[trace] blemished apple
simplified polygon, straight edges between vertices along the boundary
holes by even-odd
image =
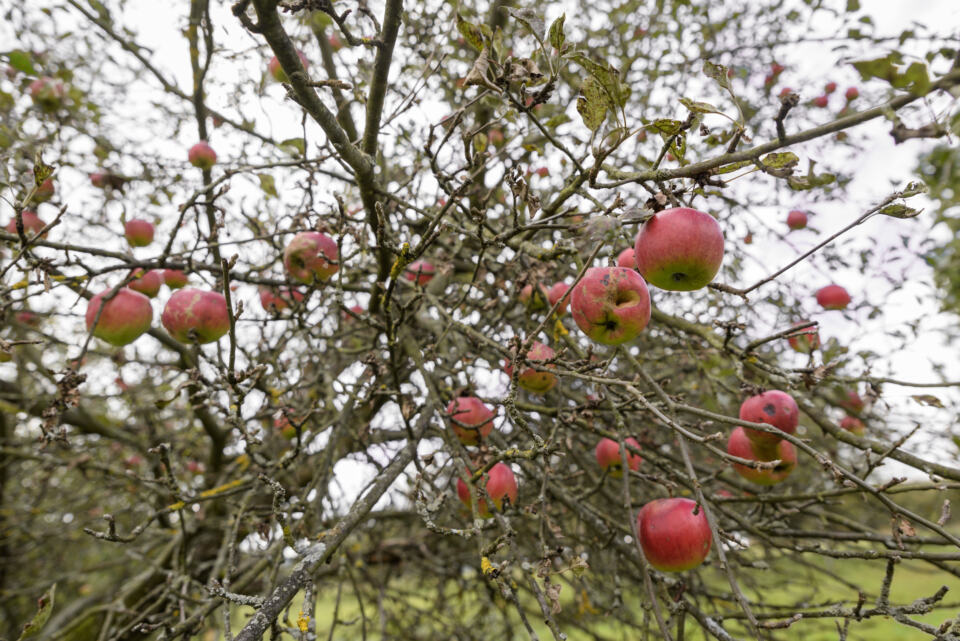
[[[169,269],[165,269],[162,273],[163,279],[166,285],[172,290],[179,289],[186,286],[189,282],[187,274],[183,270]]]
[[[186,287],[175,292],[166,303],[161,318],[161,322],[171,336],[179,342],[204,344],[216,341],[229,331],[230,321],[225,298],[221,293]]]
[[[273,314],[283,311],[304,300],[304,295],[300,292],[294,289],[287,288],[273,289],[264,287],[259,289],[259,299],[264,310]]]
[[[434,277],[436,270],[435,266],[430,262],[423,260],[418,260],[409,264],[406,269],[404,275],[406,279],[413,282],[418,285],[423,286],[430,282]]]
[[[719,225],[715,219],[707,213],[683,206],[662,211],[652,216],[641,228],[636,238],[634,249],[637,269],[647,282],[662,289],[676,291],[689,291],[701,288],[710,283],[719,271],[724,255],[724,238]]]
[[[623,472],[620,446],[618,442],[609,438],[603,438],[598,443],[595,449],[595,457],[599,466],[614,478],[622,478]],[[642,456],[632,453],[628,448],[627,455],[628,468],[633,471],[638,470],[642,462]],[[639,444],[633,437],[625,438],[625,443],[640,450]]]
[[[556,311],[556,315],[563,315],[566,311],[569,304],[570,298],[569,294],[570,286],[563,282],[559,282],[551,286],[547,293],[547,299],[551,308],[559,302]]]
[[[122,287],[116,294],[105,303],[103,302],[112,289],[97,294],[89,301],[85,316],[87,331],[92,330],[94,336],[114,346],[123,346],[129,344],[150,329],[153,318],[153,311],[148,296]],[[97,315],[101,307],[103,308],[98,320]]]
[[[800,330],[796,335],[788,336],[788,343],[793,350],[802,353],[807,354],[819,348],[821,343],[816,326],[810,326]],[[809,321],[802,321],[794,326],[806,325]]]
[[[338,271],[338,250],[336,242],[325,234],[313,231],[299,232],[285,248],[283,259],[285,270],[294,280],[308,285],[327,280]]]
[[[55,112],[62,106],[66,91],[64,83],[60,80],[45,76],[36,79],[31,82],[28,88],[29,93],[33,102],[42,110],[46,112]]]
[[[822,288],[816,292],[816,300],[825,310],[842,310],[846,308],[852,300],[848,292],[841,286],[832,284]]]
[[[521,370],[518,374],[518,385],[527,391],[538,394],[544,394],[552,389],[557,384],[557,377],[549,372],[537,371],[530,366]],[[538,362],[547,361],[556,357],[553,349],[543,343],[535,341],[526,354],[527,360]],[[504,369],[508,376],[512,377],[513,369],[508,360]]]
[[[156,270],[151,270],[146,272],[141,268],[134,269],[133,278],[126,286],[153,299],[159,292],[163,282],[161,274]]]
[[[452,431],[464,445],[476,445],[490,434],[494,428],[493,419],[496,414],[479,399],[472,397],[457,397],[450,402],[446,409]]]
[[[606,345],[619,345],[635,339],[648,324],[651,316],[650,299],[646,284],[638,272],[624,267],[595,267],[587,270],[583,277],[573,289],[570,297],[572,316],[579,328],[593,341]]]
[[[209,144],[205,141],[200,141],[192,146],[188,152],[188,160],[192,166],[206,170],[211,168],[217,163],[217,154]]]
[[[796,466],[797,460],[795,449],[790,442],[782,440],[765,452],[761,452],[747,436],[743,427],[737,427],[731,432],[727,446],[727,453],[740,458],[753,461],[766,461],[781,460],[780,464],[771,469],[759,469],[733,462],[734,471],[745,479],[756,484],[769,486],[782,482],[787,478]]]
[[[633,270],[637,268],[635,257],[635,250],[631,247],[620,252],[617,258],[617,266]]]
[[[712,536],[708,521],[703,510],[695,501],[685,498],[664,498],[654,500],[646,504],[637,514],[637,530],[644,555],[652,567],[663,572],[680,572],[695,568],[702,564],[707,557],[711,548]]]
[[[787,222],[788,227],[792,230],[798,230],[803,229],[807,226],[808,220],[808,216],[806,212],[799,210],[793,210],[788,213]]]
[[[840,425],[841,428],[859,436],[863,436],[865,434],[866,430],[865,424],[858,418],[847,415],[841,420]]]
[[[744,400],[740,407],[739,416],[741,420],[771,425],[789,434],[793,434],[797,429],[799,412],[798,407],[791,395],[779,390],[769,390]],[[781,441],[782,437],[778,435],[748,428],[743,428],[745,434],[757,447],[768,448]]]
[[[484,475],[480,482],[484,484],[485,491],[498,511],[503,511],[505,504],[505,499],[509,499],[509,505],[515,506],[518,494],[518,487],[516,479],[510,467],[503,462],[498,462]],[[472,498],[468,484],[462,478],[458,478],[457,487],[458,498],[468,507],[472,504]],[[478,504],[477,509],[479,515],[484,518],[492,518],[492,513],[488,507],[485,499],[481,499]]]
[[[282,68],[280,63],[276,56],[273,56],[268,65],[268,71],[275,81],[284,83],[289,82],[289,78]],[[305,70],[309,68],[309,62],[305,55],[302,51],[297,50],[297,54],[303,67]]]
[[[37,188],[34,194],[34,200],[39,203],[45,202],[51,199],[55,194],[55,187],[52,178],[47,178]]]
[[[154,238],[155,229],[153,224],[145,220],[139,219],[133,219],[126,222],[124,229],[124,235],[129,244],[134,247],[143,247],[152,243]]]
[[[23,223],[24,232],[27,237],[40,233],[44,228],[46,224],[35,212],[27,210],[23,210],[21,216]],[[16,222],[16,218],[9,220],[5,228],[8,233],[17,234]]]

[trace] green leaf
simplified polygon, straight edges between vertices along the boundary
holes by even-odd
[[[543,18],[532,9],[509,9],[510,15],[525,25],[530,32],[540,41],[543,41],[545,29],[545,22]]]
[[[577,101],[577,109],[587,127],[592,131],[596,131],[605,120],[607,111],[610,107],[610,101],[607,93],[596,78],[591,75],[586,78],[581,86],[580,94]]]
[[[33,66],[30,54],[21,50],[14,50],[7,53],[8,61],[11,66],[21,72],[30,75],[36,75],[37,72]]]
[[[557,51],[561,51],[565,42],[564,26],[565,18],[565,14],[563,14],[551,24],[549,31],[549,42]]]
[[[465,20],[458,13],[457,18],[457,29],[469,44],[478,50],[482,50],[484,43],[482,31],[475,25]]]
[[[605,62],[598,62],[578,52],[568,57],[596,78],[607,93],[612,105],[624,106],[631,92],[628,86],[620,82],[620,73],[618,69]]]
[[[870,60],[858,61],[852,63],[855,68],[860,74],[863,80],[868,80],[872,78],[879,78],[890,81],[896,76],[896,67],[894,54],[890,54],[884,57]]]
[[[681,98],[679,102],[692,112],[699,113],[710,113],[724,115],[718,108],[708,103],[694,101],[688,98]]]
[[[261,190],[270,197],[278,197],[278,193],[276,189],[275,180],[273,176],[269,174],[262,173],[257,175],[259,179]]]
[[[665,139],[677,134],[682,130],[683,123],[681,121],[672,119],[659,119],[645,125],[645,128],[660,134]]]
[[[296,137],[298,138],[292,138],[281,141],[280,146],[288,153],[293,156],[303,156],[305,153],[305,144],[302,138]]]
[[[898,204],[894,204],[888,205],[879,211],[880,214],[901,219],[908,219],[913,218],[919,215],[922,212],[902,204]]]
[[[704,75],[714,80],[722,87],[728,90],[730,89],[727,67],[705,60],[704,62],[703,71]]]
[[[929,93],[931,84],[926,65],[920,62],[914,62],[908,66],[906,70],[897,79],[893,84],[894,86],[908,89],[912,94],[920,96]]]
[[[56,584],[54,583],[47,592],[43,594],[38,601],[38,609],[32,620],[25,624],[17,641],[22,641],[39,633],[50,617],[54,606]]]
[[[797,155],[791,152],[777,152],[768,154],[761,159],[761,163],[765,166],[774,169],[781,169],[795,166],[799,163],[799,159]]]

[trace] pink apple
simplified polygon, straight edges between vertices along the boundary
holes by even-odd
[[[40,326],[42,318],[31,311],[21,311],[16,314],[15,317],[18,322],[29,327],[35,328]]]
[[[829,102],[828,96],[824,95],[815,97],[812,101],[813,105],[819,108],[824,108],[828,106],[828,100]]]
[[[344,45],[343,41],[335,34],[331,34],[328,39],[330,45],[334,52],[339,51]]]
[[[518,385],[527,391],[538,394],[544,394],[553,388],[557,382],[557,376],[548,372],[538,371],[529,367],[520,371],[518,375]],[[528,361],[539,362],[551,360],[556,356],[554,350],[542,343],[534,341],[526,356]],[[512,368],[508,360],[504,368],[507,375],[512,377]]]
[[[28,238],[41,232],[44,228],[46,224],[39,217],[35,212],[27,210],[23,210],[21,214],[25,234]],[[17,235],[16,218],[9,221],[5,227],[6,232]]]
[[[570,299],[568,293],[570,286],[563,282],[557,282],[547,292],[547,299],[551,308],[563,299],[556,311],[556,315],[562,315],[566,312]]]
[[[181,288],[187,285],[189,281],[187,274],[181,270],[171,269],[165,269],[162,273],[163,279],[166,285],[172,290]]]
[[[274,314],[287,309],[304,300],[304,295],[300,292],[294,289],[287,288],[273,289],[264,287],[259,289],[259,297],[261,304],[265,311]]]
[[[159,271],[155,270],[151,270],[146,272],[140,268],[136,268],[133,273],[133,279],[126,286],[133,290],[141,293],[151,298],[156,297],[163,283],[162,277]]]
[[[322,233],[313,231],[300,232],[293,238],[284,251],[283,262],[287,273],[295,280],[304,284],[312,284],[316,282],[327,280],[338,271],[338,250],[336,242],[328,236]]]
[[[518,494],[518,488],[516,478],[508,465],[502,462],[498,462],[487,472],[479,482],[484,485],[487,494],[498,511],[502,511],[505,506],[504,498],[509,499],[510,506],[515,506]],[[473,500],[467,483],[461,478],[457,483],[457,493],[460,500],[469,507]],[[481,517],[488,518],[493,515],[487,506],[484,498],[478,504],[478,513]]]
[[[450,402],[446,409],[448,415],[451,420],[450,425],[453,432],[464,445],[476,445],[490,434],[494,428],[493,419],[495,415],[481,400],[475,397],[457,397]]]
[[[42,203],[51,199],[55,194],[55,187],[52,178],[47,178],[37,188],[34,194],[34,200],[38,203]]]
[[[598,443],[595,449],[595,457],[600,468],[607,471],[612,478],[622,478],[623,473],[621,453],[619,443],[613,439],[603,438]],[[642,462],[641,455],[633,454],[628,448],[627,457],[629,469],[633,471],[638,470]],[[625,443],[635,448],[640,449],[639,443],[633,437],[625,439]]]
[[[153,224],[145,220],[139,219],[134,219],[126,222],[124,229],[124,235],[129,244],[134,247],[141,247],[149,245],[153,242],[155,230]]]
[[[635,250],[631,247],[620,252],[617,258],[617,266],[633,270],[637,268],[635,257]]]
[[[851,102],[859,97],[859,90],[855,87],[849,87],[845,93],[845,97],[848,102]]]
[[[831,94],[835,92],[837,88],[837,83],[831,81],[826,84],[824,90],[827,95]]]
[[[793,89],[789,87],[786,87],[782,88],[779,94],[779,98],[784,98],[793,93]]]
[[[289,82],[289,78],[282,68],[280,62],[275,55],[268,63],[268,73],[278,82]],[[303,67],[305,70],[309,68],[309,62],[305,55],[302,51],[297,50],[297,54]]]
[[[217,154],[209,144],[205,141],[200,141],[191,147],[188,152],[188,159],[191,165],[206,170],[211,168],[217,163]]]
[[[185,288],[175,292],[167,302],[161,317],[161,322],[173,338],[180,342],[204,344],[216,341],[229,331],[230,324],[226,301],[223,295],[217,292],[200,290],[193,288]]]
[[[788,343],[793,350],[801,353],[808,354],[812,351],[820,347],[820,338],[816,326],[810,326],[799,331],[799,334],[788,337]],[[799,325],[804,325],[807,321],[796,324]]]
[[[436,270],[433,264],[424,260],[417,260],[408,265],[405,271],[404,275],[406,279],[415,283],[418,285],[423,286],[433,279]]]
[[[648,324],[651,314],[650,297],[644,280],[636,271],[621,267],[597,267],[589,269],[573,289],[571,296],[571,307],[573,319],[581,330],[593,341],[606,345],[618,345],[635,339]]]
[[[748,481],[761,485],[773,485],[781,482],[788,477],[797,464],[796,452],[792,444],[787,441],[781,441],[764,452],[759,449],[747,436],[743,427],[737,427],[732,431],[727,444],[727,453],[740,458],[753,461],[765,461],[780,460],[781,462],[775,469],[758,469],[738,463],[733,464],[734,471]]]
[[[851,301],[851,297],[845,289],[838,285],[832,284],[822,288],[816,292],[816,300],[825,310],[841,310],[846,308]]]
[[[695,568],[702,564],[708,555],[711,547],[712,535],[705,513],[693,500],[685,498],[666,498],[654,500],[646,504],[637,515],[637,530],[644,555],[652,567],[664,572],[680,572]]]
[[[662,289],[677,291],[688,291],[702,288],[712,281],[719,269],[723,260],[724,250],[723,234],[717,221],[706,213],[683,206],[662,211],[654,215],[641,228],[635,240],[635,257],[637,268],[646,281]]]
[[[787,222],[788,227],[792,230],[797,230],[805,228],[808,222],[808,216],[806,212],[799,210],[793,210],[788,213]]]
[[[771,425],[789,434],[793,434],[797,429],[799,411],[797,405],[791,395],[779,390],[769,390],[757,395],[753,396],[742,402],[738,415],[741,420]],[[746,436],[759,447],[769,447],[783,439],[778,435],[743,427]]]
[[[28,89],[32,100],[42,110],[46,112],[53,112],[59,109],[62,105],[66,92],[64,84],[61,80],[45,76],[38,78],[31,82]]]
[[[858,418],[848,415],[843,418],[840,423],[840,427],[858,436],[863,436],[866,431],[865,424]]]
[[[104,291],[90,299],[85,316],[86,327],[95,336],[114,346],[121,346],[129,344],[150,329],[153,317],[153,311],[149,300],[145,295],[122,287],[111,299],[104,304],[103,300],[112,290]],[[97,320],[97,314],[102,306],[103,310]]]
[[[505,137],[503,131],[498,128],[491,128],[487,134],[489,143],[497,147],[499,147],[503,145],[505,141]]]
[[[107,187],[110,183],[108,174],[103,172],[95,172],[90,175],[91,184],[95,187],[103,189]]]

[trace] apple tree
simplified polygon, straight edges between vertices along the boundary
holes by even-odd
[[[506,1],[316,0],[150,3],[122,0],[46,0],[5,6],[0,97],[0,620],[3,638],[44,640],[202,639],[615,639],[960,638],[955,604],[960,582],[960,536],[949,507],[960,485],[956,322],[959,249],[928,217],[956,226],[959,58],[955,37],[932,22],[881,26],[856,0],[724,2],[697,0]]]

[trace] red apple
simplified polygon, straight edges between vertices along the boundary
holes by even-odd
[[[641,129],[638,133],[636,137],[637,141],[641,143],[646,142],[648,138],[648,134],[646,129]]]
[[[433,264],[424,260],[417,260],[407,266],[404,275],[407,280],[414,282],[418,285],[423,286],[433,279],[436,270]]]
[[[851,297],[843,287],[833,284],[824,287],[816,292],[816,300],[825,310],[841,310],[846,308],[851,301]]]
[[[804,229],[807,225],[808,220],[808,216],[806,212],[798,210],[793,210],[788,213],[787,222],[788,227],[792,230]]]
[[[739,418],[746,421],[771,425],[791,435],[797,430],[799,409],[791,395],[779,390],[769,390],[757,395],[753,396],[742,402],[739,412]],[[743,427],[746,436],[759,447],[769,447],[783,439],[778,435]]]
[[[156,270],[152,270],[145,272],[140,268],[134,269],[134,279],[129,282],[127,286],[131,289],[147,296],[153,299],[158,294],[163,282],[160,272]]]
[[[283,288],[276,290],[264,287],[259,289],[259,297],[262,307],[269,313],[274,314],[283,311],[304,300],[304,295],[295,289]]]
[[[809,326],[800,331],[797,335],[789,336],[788,343],[793,350],[801,353],[808,354],[812,351],[820,347],[820,338],[816,326]],[[804,321],[796,325],[803,325],[809,321]]]
[[[39,327],[41,323],[41,317],[30,311],[21,311],[16,314],[15,317],[18,322],[29,327],[34,328]]]
[[[37,188],[34,194],[34,201],[41,203],[48,201],[55,195],[55,187],[52,178],[47,178]]]
[[[753,237],[751,232],[749,232],[745,235],[744,240],[744,244],[750,245],[753,241]]]
[[[103,189],[107,187],[110,183],[108,174],[103,172],[95,172],[90,175],[91,184],[95,187]]]
[[[200,141],[191,147],[188,152],[188,159],[191,165],[206,170],[211,168],[217,163],[217,154],[209,144],[205,141]]]
[[[450,402],[446,410],[451,421],[450,425],[453,432],[464,445],[477,445],[481,439],[486,438],[492,431],[494,427],[493,420],[495,413],[491,410],[479,399],[475,397],[457,397]]]
[[[216,341],[229,331],[230,324],[226,301],[223,295],[217,292],[199,290],[194,288],[185,288],[175,292],[166,303],[161,319],[163,325],[174,339],[180,342],[204,344]]]
[[[837,83],[831,81],[826,84],[824,90],[827,95],[831,94],[835,92],[837,88]]]
[[[187,274],[181,270],[169,269],[165,269],[162,273],[163,279],[166,285],[171,289],[179,289],[187,285],[189,281]]]
[[[557,384],[557,376],[548,372],[538,371],[532,368],[525,368],[518,373],[518,385],[525,390],[538,394],[545,394]],[[542,343],[534,341],[526,356],[527,360],[540,362],[551,360],[556,356],[554,350]],[[504,369],[508,376],[512,376],[512,367],[508,361]]]
[[[278,82],[289,82],[289,78],[282,68],[280,63],[276,56],[273,56],[268,65],[268,73]],[[309,62],[303,52],[297,49],[297,54],[303,67],[305,70],[309,68]]]
[[[547,177],[549,174],[549,169],[546,167],[540,167],[533,172],[540,177]]]
[[[23,210],[21,214],[25,234],[28,238],[41,232],[44,228],[45,224],[34,211]],[[5,227],[6,232],[17,235],[16,218],[9,221]]]
[[[828,106],[829,99],[827,95],[816,96],[812,101],[813,105],[819,108],[824,108]]]
[[[153,224],[145,220],[139,219],[133,219],[126,223],[124,229],[124,235],[129,244],[134,247],[141,247],[149,245],[153,242],[155,230]]]
[[[694,501],[686,498],[665,498],[648,502],[637,515],[637,530],[644,555],[652,567],[664,572],[680,572],[695,568],[702,564],[708,555],[711,547],[712,535],[705,513]]]
[[[858,98],[859,92],[856,87],[849,87],[845,93],[845,97],[848,102],[850,102]]]
[[[844,400],[839,403],[840,406],[853,413],[858,414],[864,410],[865,406],[865,402],[856,390],[848,391]]]
[[[568,293],[570,286],[563,282],[557,282],[547,292],[547,299],[551,309],[557,302],[562,300],[556,311],[557,315],[562,315],[566,312],[570,299]]]
[[[589,269],[573,289],[571,296],[571,307],[573,319],[581,330],[593,341],[606,345],[618,345],[635,339],[648,324],[651,314],[650,297],[644,280],[636,271],[621,267],[597,267]]]
[[[778,76],[780,74],[785,70],[785,66],[779,63],[775,62],[771,64],[771,72],[774,76]]]
[[[840,427],[856,435],[862,436],[866,433],[865,424],[858,418],[848,415],[843,418],[840,423]]]
[[[631,247],[620,252],[617,258],[617,266],[633,270],[637,268],[635,257],[635,250]]]
[[[546,308],[546,303],[548,299],[549,291],[547,287],[541,283],[537,283],[535,295],[534,290],[534,284],[526,284],[520,291],[518,296],[518,300],[531,311],[538,311]]]
[[[45,76],[36,79],[31,82],[28,89],[32,100],[40,109],[46,112],[53,112],[59,109],[62,105],[66,92],[64,84],[61,80]]]
[[[112,290],[104,291],[90,299],[85,316],[86,328],[95,336],[115,346],[127,345],[149,330],[153,319],[153,312],[148,296],[123,287],[104,305],[103,300]],[[103,309],[98,320],[97,315],[102,305]]]
[[[783,88],[782,88],[779,94],[779,98],[784,98],[790,94],[793,93],[793,89],[789,87],[785,87]]]
[[[284,251],[283,262],[287,273],[295,280],[304,284],[312,284],[316,282],[325,281],[338,271],[338,250],[336,242],[328,236],[319,232],[309,231],[299,233],[293,238]]]
[[[654,215],[641,228],[635,240],[635,256],[637,268],[646,281],[662,289],[678,291],[688,291],[702,288],[712,281],[723,261],[724,249],[723,234],[717,221],[707,213],[684,207],[666,209]]]
[[[622,462],[619,443],[613,439],[603,438],[598,443],[595,450],[595,455],[598,465],[604,470],[608,471],[609,475],[614,478],[622,478],[623,473]],[[638,470],[642,462],[641,455],[633,454],[628,448],[627,453],[627,458],[629,469],[633,471]],[[636,449],[640,449],[639,443],[632,437],[625,439],[625,442]]]
[[[749,481],[761,485],[773,485],[781,482],[787,478],[797,464],[796,452],[792,444],[787,441],[781,441],[764,452],[759,449],[747,436],[743,427],[737,427],[732,431],[727,444],[727,454],[752,461],[766,461],[779,460],[782,462],[774,469],[758,469],[734,462],[733,467],[737,474]]]
[[[480,482],[484,484],[485,490],[498,511],[502,511],[504,507],[504,498],[509,498],[509,505],[516,505],[518,490],[516,479],[512,471],[508,465],[502,462],[497,462],[483,477]],[[462,479],[458,479],[457,486],[457,494],[462,502],[469,507],[473,501],[467,483]],[[493,515],[488,508],[485,499],[481,499],[478,505],[478,514],[486,519]]]

